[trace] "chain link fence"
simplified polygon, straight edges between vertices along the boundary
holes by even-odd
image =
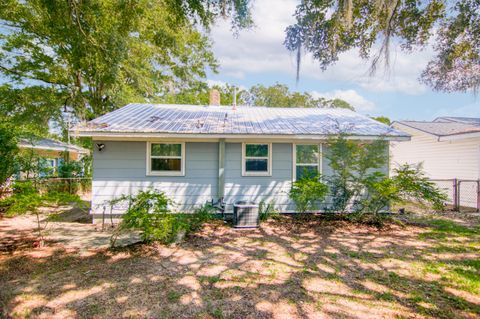
[[[467,212],[478,212],[480,209],[480,180],[454,179],[431,179],[448,197],[446,204],[452,209],[456,211]]]

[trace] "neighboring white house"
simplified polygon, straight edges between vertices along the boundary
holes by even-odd
[[[332,173],[324,154],[329,150],[322,144],[331,136],[342,132],[348,134],[348,138],[366,141],[376,139],[391,141],[409,140],[409,135],[352,111],[343,109],[240,107],[181,105],[131,104],[72,129],[73,135],[93,137],[94,142],[92,196],[92,213],[95,221],[103,212],[110,213],[107,201],[124,194],[135,193],[150,186],[163,191],[177,203],[179,210],[186,211],[212,200],[217,201],[223,198],[228,212],[235,201],[246,200],[274,202],[277,209],[282,212],[293,211],[295,207],[288,196],[292,183],[304,170],[320,172],[325,175]],[[122,213],[125,208],[115,206],[112,214]],[[388,174],[388,166],[381,169]]]
[[[432,179],[478,180],[480,176],[480,118],[450,117],[439,117],[432,121],[397,121],[392,123],[393,127],[408,133],[412,136],[410,142],[396,143],[391,143],[391,169],[405,163],[414,164],[422,163],[425,173]],[[463,198],[461,205],[477,205],[476,195],[478,185],[474,182],[464,182],[460,193]],[[443,182],[444,186],[452,192],[451,187]],[[468,194],[469,199],[465,198]]]

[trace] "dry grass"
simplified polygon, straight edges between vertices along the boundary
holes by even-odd
[[[286,217],[279,220],[266,223],[258,230],[233,230],[220,222],[211,224],[183,244],[175,246],[138,245],[125,249],[113,251],[99,249],[87,251],[67,248],[58,243],[42,248],[18,250],[0,255],[0,303],[5,317],[22,318],[460,318],[478,318],[480,311],[480,231],[478,220],[464,225],[449,218],[414,217],[404,218],[406,226],[391,225],[382,230],[319,218],[300,222]]]

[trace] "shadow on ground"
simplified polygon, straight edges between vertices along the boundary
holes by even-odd
[[[464,226],[447,219],[416,219],[415,224],[404,227],[392,225],[382,230],[319,218],[302,222],[287,217],[264,224],[258,230],[233,230],[220,222],[211,224],[183,244],[175,246],[151,245],[135,245],[127,249],[83,251],[55,246],[0,255],[0,276],[3,286],[0,290],[0,303],[6,316],[18,318],[242,318],[477,318],[480,311],[480,229],[478,225]]]

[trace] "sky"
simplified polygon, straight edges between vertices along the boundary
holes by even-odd
[[[213,28],[210,35],[213,41],[213,50],[220,64],[218,74],[208,73],[208,81],[212,84],[222,84],[226,83],[245,88],[256,84],[271,85],[276,83],[287,84],[292,91],[308,92],[316,97],[341,98],[353,105],[358,112],[372,116],[386,116],[393,120],[432,120],[439,116],[457,116],[480,117],[480,96],[476,96],[472,93],[438,93],[419,82],[418,78],[433,54],[433,50],[428,48],[424,50],[406,54],[398,48],[391,48],[391,64],[388,70],[378,71],[376,75],[370,76],[368,71],[369,63],[359,57],[357,51],[351,51],[341,55],[339,61],[323,73],[318,64],[307,54],[303,54],[299,84],[295,80],[295,56],[283,46],[285,28],[296,21],[293,16],[298,0],[256,0],[253,4],[253,15],[255,27],[250,30],[242,30],[237,38],[233,35],[229,22],[221,20]]]

